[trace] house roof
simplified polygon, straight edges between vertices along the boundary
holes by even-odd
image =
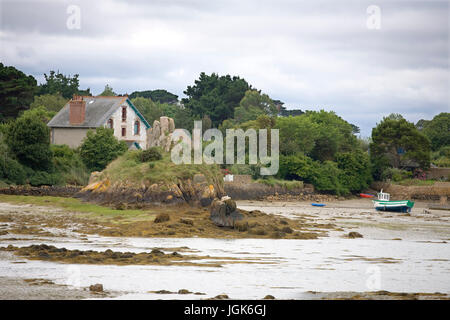
[[[126,96],[111,96],[107,97],[101,96],[96,97],[90,96],[82,96],[83,100],[86,102],[85,117],[85,122],[76,125],[70,124],[69,117],[69,105],[70,101],[51,119],[47,125],[50,127],[87,128],[96,128],[102,126],[122,104],[126,101],[148,128],[151,127],[145,119]]]

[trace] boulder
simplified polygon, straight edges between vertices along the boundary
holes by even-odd
[[[95,285],[91,285],[89,288],[90,291],[93,292],[103,292],[103,285],[101,284],[93,284]]]
[[[169,118],[169,132],[172,133],[174,132],[175,128],[174,120],[173,118]]]
[[[169,118],[166,116],[161,116],[160,119],[161,131],[161,135],[166,135],[164,134],[169,133]]]
[[[348,238],[363,238],[363,235],[357,232],[349,232],[348,234]]]
[[[234,227],[236,221],[242,220],[244,218],[243,214],[239,212],[234,201],[230,199],[223,201],[216,198],[212,203],[210,209],[210,218],[215,225],[222,227]]]

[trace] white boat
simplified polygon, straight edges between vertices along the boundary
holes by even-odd
[[[412,207],[414,206],[414,202],[409,200],[405,200],[391,201],[390,198],[390,194],[388,193],[383,193],[382,189],[381,191],[378,195],[378,199],[376,200],[372,200],[374,205],[375,210],[386,211],[412,212],[411,211]]]

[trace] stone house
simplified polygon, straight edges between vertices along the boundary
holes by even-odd
[[[85,137],[88,130],[97,128],[102,126],[114,129],[114,135],[117,139],[126,141],[130,149],[147,149],[147,130],[151,127],[142,115],[126,96],[74,96],[50,121],[47,125],[50,127],[50,138],[52,144],[65,144],[73,148],[79,147]]]

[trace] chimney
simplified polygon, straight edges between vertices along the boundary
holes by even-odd
[[[85,120],[85,106],[86,104],[82,96],[73,95],[72,99],[69,103],[69,120],[71,125],[77,125],[82,124]]]

